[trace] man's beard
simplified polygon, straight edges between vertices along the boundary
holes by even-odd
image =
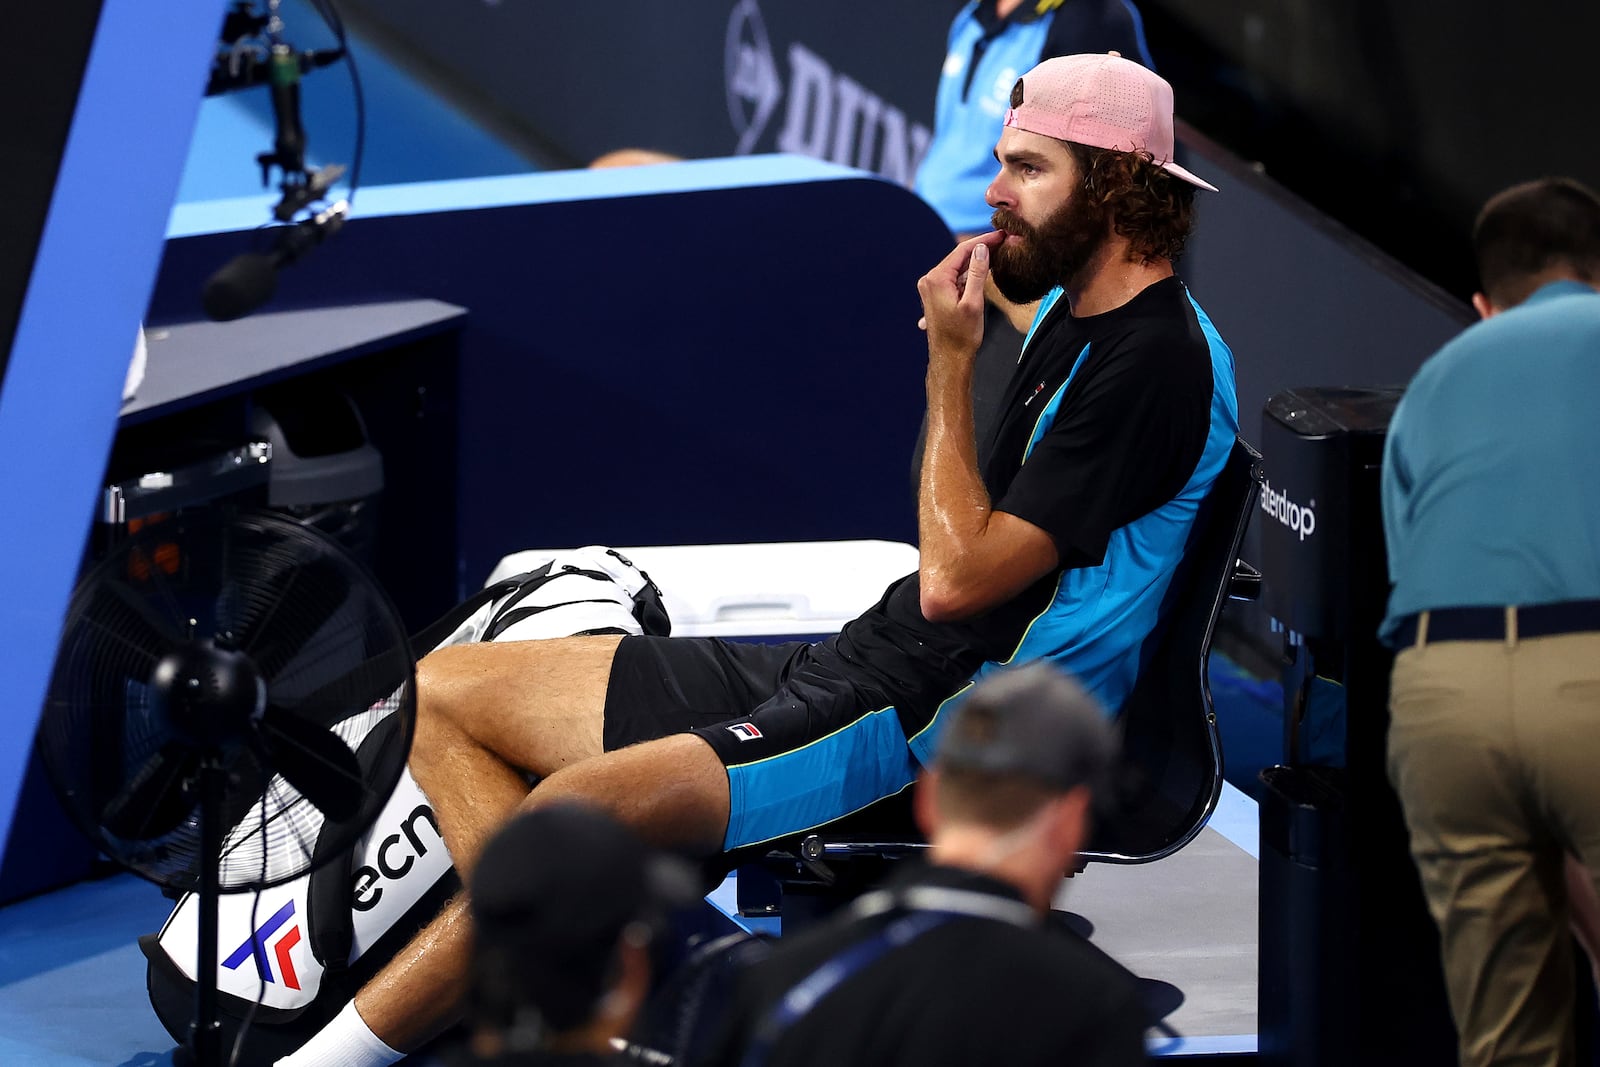
[[[1020,246],[1005,241],[993,251],[991,272],[996,286],[1007,299],[1015,303],[1029,303],[1040,299],[1056,286],[1070,283],[1078,277],[1107,240],[1108,228],[1105,210],[1081,193],[1072,197],[1038,226],[1032,226],[1005,208],[997,208],[992,217],[993,228],[1024,238]]]

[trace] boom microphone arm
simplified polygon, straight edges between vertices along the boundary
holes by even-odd
[[[277,222],[294,224],[276,228],[271,251],[241,253],[208,278],[201,295],[204,311],[213,320],[228,321],[250,313],[270,299],[275,289],[277,272],[338,231],[350,211],[348,200],[342,200],[303,222],[293,223],[301,212],[326,199],[333,184],[344,175],[346,168],[337,163],[310,170],[306,164],[307,134],[301,117],[300,82],[303,74],[343,59],[349,66],[357,104],[356,170],[360,167],[363,117],[359,82],[342,23],[329,0],[312,0],[338,38],[338,48],[298,52],[282,38],[283,23],[278,15],[279,0],[267,0],[266,15],[258,15],[251,0],[236,0],[223,24],[220,54],[213,65],[207,96],[263,84],[269,88],[275,128],[272,150],[257,155],[264,185],[270,184],[273,167],[281,170],[281,198],[271,211]],[[353,199],[357,177],[353,172],[349,196]]]

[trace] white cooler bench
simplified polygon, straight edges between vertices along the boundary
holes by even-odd
[[[836,633],[843,625],[877,602],[888,585],[918,568],[918,549],[906,543],[878,540],[828,541],[621,547],[616,549],[650,576],[662,593],[674,636],[709,636],[739,638],[812,637]],[[549,557],[551,551],[535,549],[504,556],[485,584],[527,568],[529,562]]]

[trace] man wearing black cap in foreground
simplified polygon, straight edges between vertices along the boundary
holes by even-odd
[[[622,1062],[612,1043],[629,1035],[650,987],[654,969],[653,949],[667,932],[669,914],[699,898],[694,875],[682,862],[650,852],[632,833],[601,812],[575,804],[558,804],[517,816],[488,842],[476,870],[471,901],[474,936],[468,1009],[472,1052],[465,1062],[503,1067],[575,1067]]]
[[[915,810],[932,847],[929,865],[915,864],[820,928],[785,942],[741,979],[726,1034],[709,1064],[748,1067],[883,1065],[1124,1065],[1144,1063],[1144,1012],[1133,977],[1074,934],[1043,921],[1088,832],[1092,794],[1109,769],[1113,748],[1112,732],[1094,700],[1057,668],[1037,663],[993,675],[976,685],[943,734],[933,767],[919,781]]]

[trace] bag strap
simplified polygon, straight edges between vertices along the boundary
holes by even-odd
[[[335,843],[341,834],[327,832],[331,827],[326,823],[313,850],[312,869],[307,888],[307,931],[310,951],[328,972],[346,968],[353,945],[353,913],[348,902],[356,852],[352,846],[331,854],[328,845]],[[551,568],[548,563],[542,568],[507,577],[478,591],[409,639],[413,654],[422,655],[439,644],[482,607],[529,580],[539,578]],[[384,687],[392,687],[395,657],[381,654],[368,660],[334,684],[376,691],[373,700],[382,698]],[[360,743],[355,754],[365,776],[386,745],[393,743],[400,722],[392,715],[375,726]]]
[[[348,902],[356,852],[352,846],[330,855],[327,847],[341,835],[320,831],[313,853],[313,868],[307,888],[307,926],[310,951],[329,973],[347,968],[353,944],[353,913]],[[573,571],[589,578],[613,580],[608,573],[567,566],[556,572],[553,559],[534,569],[506,577],[475,592],[409,640],[412,653],[417,659],[433,650],[479,610],[509,593],[513,595],[491,622],[484,639],[490,639],[518,620],[543,608],[511,610],[515,604],[554,578]],[[333,684],[372,693],[368,705],[392,691],[396,656],[382,653],[366,661]],[[379,723],[363,740],[355,754],[365,774],[400,727],[396,718],[390,717]],[[645,576],[645,586],[635,598],[634,614],[647,629],[669,627],[657,587]]]
[[[544,611],[577,603],[624,603],[600,598],[587,598],[548,605],[517,607],[522,600],[556,578],[572,575],[616,584],[618,589],[631,603],[630,613],[639,624],[644,635],[665,636],[670,634],[671,624],[660,590],[648,575],[615,549],[606,549],[607,553],[638,574],[643,583],[637,593],[629,594],[613,575],[603,570],[590,569],[567,563],[562,564],[559,570],[552,570],[554,560],[535,571],[519,576],[524,582],[498,611],[490,622],[483,639],[490,642],[515,624]],[[582,632],[573,636],[593,634],[626,632],[610,626]]]
[[[556,578],[572,575],[613,583],[613,577],[605,572],[565,565],[558,571],[553,570],[553,561],[524,576],[527,580],[522,583],[492,617],[483,637],[483,641],[493,641],[514,624],[544,611],[577,603],[622,603],[602,598],[586,598],[554,604],[517,608],[520,602]]]
[[[351,706],[367,706],[385,697],[397,687],[395,681],[400,658],[398,650],[391,649],[370,658],[308,696],[302,703],[308,706],[320,706],[336,698]],[[414,660],[432,650],[485,605],[517,588],[519,583],[539,577],[550,568],[548,564],[533,571],[507,577],[478,591],[421,631],[409,638],[409,655]]]
[[[549,580],[553,560],[533,570],[513,575],[486,586],[469,597],[426,628],[411,637],[410,644],[415,657],[420,658],[432,650],[482,607],[526,584],[530,590]]]
[[[353,946],[353,914],[350,897],[357,848],[349,845],[338,851],[330,849],[344,835],[336,831],[344,828],[330,821],[319,832],[312,858],[313,867],[307,886],[307,937],[310,950],[327,972],[334,973],[347,967]],[[398,717],[390,716],[376,725],[362,741],[354,754],[365,778],[387,746],[395,742],[401,726]]]

